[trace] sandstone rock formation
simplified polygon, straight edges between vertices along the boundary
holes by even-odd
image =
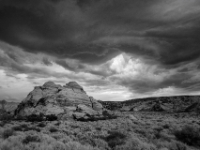
[[[84,90],[78,83],[74,82],[70,82],[63,86],[59,85],[56,84],[50,81],[46,82],[43,86],[39,86],[35,87],[33,91],[29,93],[27,97],[21,102],[15,112],[16,116],[26,117],[34,114],[35,115],[39,115],[41,114],[45,116],[50,115],[55,115],[61,118],[72,118],[74,117],[75,119],[82,118],[87,118],[101,115],[102,113],[103,108],[101,104],[91,97],[88,96]]]

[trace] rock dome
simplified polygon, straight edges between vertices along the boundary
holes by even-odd
[[[82,113],[81,116],[83,116],[87,115],[88,116],[99,115],[102,113],[102,109],[103,109],[102,105],[93,98],[88,96],[87,94],[81,86],[76,82],[70,82],[63,86],[55,84],[54,82],[50,81],[47,82],[42,85],[44,86],[36,86],[33,91],[29,93],[27,97],[21,102],[15,112],[16,116],[19,116],[26,117],[34,114],[35,115],[43,114],[44,116],[47,115],[53,115],[60,116],[64,115],[70,117],[76,116],[78,112],[79,113]],[[81,112],[80,112],[80,108],[81,108]],[[90,112],[89,114],[87,113]]]

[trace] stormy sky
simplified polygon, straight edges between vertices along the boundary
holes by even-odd
[[[107,100],[123,100],[140,97],[200,94],[200,0],[0,0],[0,99],[11,99],[20,101],[36,86],[41,85],[45,82],[50,80],[63,85],[70,81],[76,81],[83,86],[88,95],[93,95],[96,99]]]

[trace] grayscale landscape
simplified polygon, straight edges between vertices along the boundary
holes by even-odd
[[[63,86],[54,83],[50,81],[42,85],[34,88],[21,103],[17,103],[1,101],[0,132],[0,149],[5,150],[24,150],[28,149],[41,150],[45,149],[52,150],[103,150],[189,150],[198,150],[200,147],[200,96],[183,96],[136,99],[125,101],[96,101],[93,97],[89,97],[81,86],[75,82],[70,82]]]
[[[200,150],[200,0],[0,0],[0,150]]]

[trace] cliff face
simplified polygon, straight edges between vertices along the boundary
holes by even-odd
[[[91,97],[89,97],[81,86],[75,82],[70,82],[63,86],[59,85],[56,84],[50,81],[46,82],[43,86],[39,86],[35,87],[33,91],[29,93],[25,100],[21,102],[16,110],[16,115],[26,117],[34,114],[37,115],[41,114],[46,115],[64,115],[68,114],[69,116],[73,116],[74,113],[78,110],[78,106],[83,105],[84,105],[82,112],[91,110],[91,115],[101,114],[102,108],[103,108],[101,104]],[[81,115],[84,116],[84,114]]]

